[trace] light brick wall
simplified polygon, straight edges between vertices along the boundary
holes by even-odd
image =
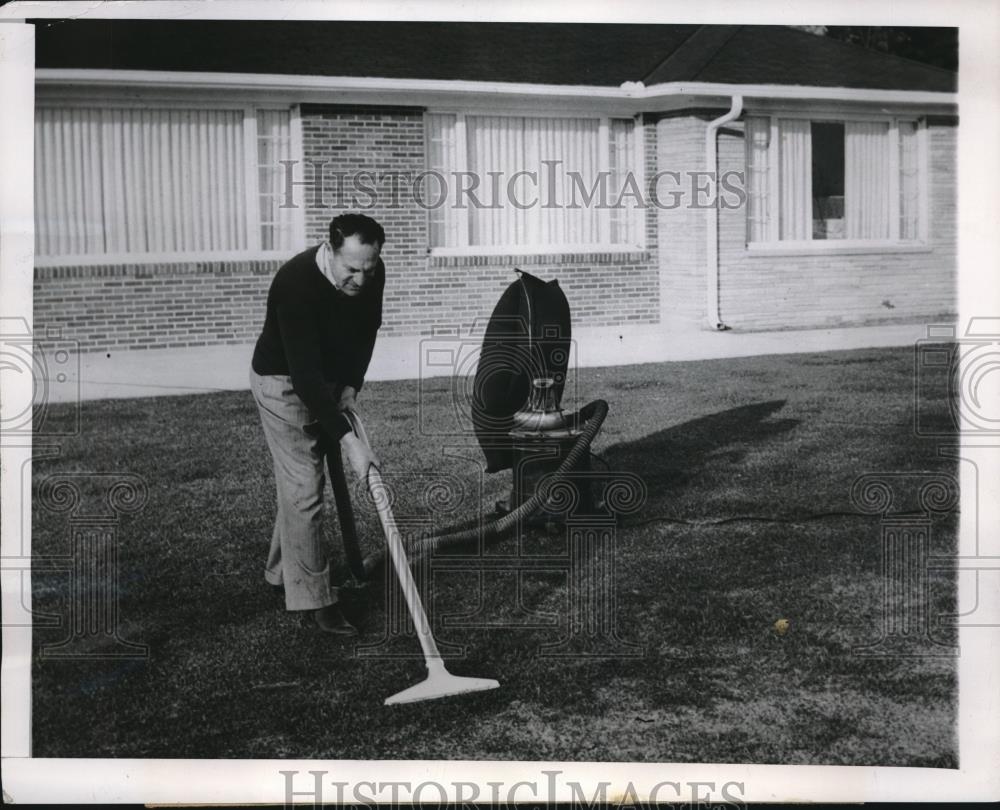
[[[389,274],[384,303],[385,330],[401,334],[409,334],[408,313],[411,307],[421,308],[427,300],[440,294],[422,284],[427,261],[427,214],[405,188],[393,194],[392,184],[401,185],[400,177],[415,176],[425,169],[423,112],[421,108],[389,108],[304,105],[302,109],[303,151],[306,163],[325,163],[323,197],[317,201],[311,193],[306,196],[306,234],[309,245],[326,239],[331,218],[348,210],[360,211],[378,220],[388,235],[382,256]],[[342,194],[338,195],[335,172],[358,179],[342,181]],[[373,187],[374,193],[354,190],[359,184]]]
[[[42,335],[48,327],[59,328],[64,338],[78,341],[82,351],[105,351],[138,348],[173,348],[242,343],[254,340],[262,326],[267,289],[280,262],[251,261],[243,262],[195,262],[171,264],[38,268],[35,272],[34,297],[35,332]]]
[[[551,256],[527,256],[453,257],[432,259],[431,273],[436,277],[449,280],[436,282],[438,299],[416,305],[424,308],[419,312],[411,312],[408,317],[424,335],[436,327],[459,327],[465,334],[478,319],[485,323],[503,290],[516,279],[513,269],[518,268],[546,280],[557,278],[570,306],[574,327],[648,324],[658,322],[658,276],[652,254],[648,251],[592,254],[563,254]]]
[[[416,108],[386,108],[304,105],[302,112],[303,147],[306,164],[298,179],[313,183],[302,188],[308,244],[324,239],[331,218],[342,211],[368,205],[374,197],[359,191],[351,201],[349,181],[338,196],[337,173],[369,172],[363,183],[376,187],[375,206],[362,210],[384,224],[388,238],[383,254],[388,274],[382,334],[393,336],[429,336],[436,327],[468,329],[478,319],[487,318],[517,266],[545,279],[558,278],[573,309],[574,327],[649,324],[659,322],[656,213],[650,210],[646,216],[647,248],[641,251],[545,256],[429,257],[427,213],[409,193],[390,194],[390,171],[413,177],[425,169],[423,111]],[[180,262],[164,264],[38,268],[35,275],[35,329],[60,328],[65,338],[79,341],[83,351],[181,347],[252,342],[261,328],[268,285],[280,262]],[[645,155],[655,155],[656,133],[653,126],[646,129]],[[325,163],[322,187],[316,185],[315,165]]]
[[[558,278],[572,307],[575,325],[588,326],[658,322],[656,270],[651,251],[543,256],[429,257],[428,215],[408,190],[408,180],[397,180],[403,187],[396,200],[390,193],[389,172],[399,172],[411,179],[424,170],[424,117],[420,109],[387,110],[308,106],[303,109],[303,135],[305,159],[371,173],[380,196],[385,194],[387,205],[364,211],[382,222],[388,234],[383,255],[389,275],[385,301],[383,335],[429,335],[435,328],[469,328],[478,319],[487,319],[500,294],[514,279],[513,269],[517,267],[546,279]],[[339,209],[307,208],[307,231],[312,239],[321,239],[331,218]],[[655,246],[655,222],[647,221],[647,239]],[[646,151],[653,150],[655,132],[646,132]]]
[[[650,183],[653,198],[651,208],[656,219],[659,232],[659,250],[660,292],[664,324],[675,326],[691,324],[704,319],[706,243],[705,237],[706,211],[691,208],[690,173],[704,169],[705,124],[700,118],[689,115],[662,117],[656,124],[657,142],[657,181]]]
[[[642,117],[643,133],[644,182],[641,184],[643,193],[648,197],[650,185],[654,182],[655,175],[658,170],[659,162],[658,148],[659,144],[657,118],[647,114]],[[656,207],[648,204],[648,198],[644,221],[646,241],[646,247],[651,253],[653,257],[658,259],[658,253],[660,234],[658,211]],[[659,265],[658,260],[654,268],[659,272]]]
[[[778,328],[813,327],[914,320],[954,314],[957,308],[957,246],[956,127],[953,121],[932,118],[928,125],[929,153],[929,230],[927,251],[795,256],[750,256],[746,249],[746,208],[719,210],[720,308],[723,322],[735,329],[756,330]],[[745,171],[743,123],[734,121],[719,136],[719,171]]]
[[[704,126],[722,110],[645,117],[646,187],[659,171],[659,204],[646,210],[646,249],[639,251],[548,256],[429,257],[427,214],[409,194],[389,195],[387,172],[414,176],[424,169],[423,111],[412,108],[352,108],[314,105],[303,108],[303,138],[306,161],[327,162],[328,173],[368,171],[380,195],[367,213],[383,222],[389,238],[383,254],[388,270],[384,335],[425,337],[438,327],[466,329],[488,314],[518,267],[547,279],[558,278],[573,309],[574,327],[657,324],[704,324],[707,211],[694,207],[690,173],[704,170]],[[934,119],[929,126],[930,246],[927,252],[785,257],[749,257],[745,248],[745,209],[720,211],[720,301],[723,320],[733,328],[749,330],[908,320],[953,313],[956,306],[956,127],[953,120]],[[35,329],[55,327],[86,351],[179,347],[251,342],[260,330],[268,286],[279,261],[203,262],[180,261],[167,264],[40,268],[35,273]],[[306,231],[310,245],[324,237],[330,218],[346,208],[327,182],[320,202],[306,189]],[[719,134],[720,171],[744,171],[742,124],[734,121]],[[663,172],[679,173],[677,181]]]
[[[953,314],[957,306],[957,253],[956,121],[935,117],[928,124],[929,158],[929,248],[923,251],[797,256],[751,256],[746,249],[746,206],[719,209],[720,309],[723,322],[733,328],[747,330],[781,329],[913,320]],[[661,291],[666,319],[678,325],[706,325],[706,233],[708,213],[691,205],[695,200],[690,180],[685,180],[680,207],[659,211],[661,250]],[[660,171],[702,171],[707,122],[725,113],[722,109],[663,118],[658,123]],[[719,133],[719,172],[745,172],[743,122],[728,123]],[[672,181],[665,180],[661,184],[660,203],[667,204]]]

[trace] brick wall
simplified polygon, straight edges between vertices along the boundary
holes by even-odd
[[[917,320],[952,314],[957,311],[957,244],[956,127],[953,121],[934,119],[928,125],[929,151],[929,228],[927,249],[919,252],[881,252],[795,256],[752,256],[747,253],[745,208],[719,210],[720,308],[723,322],[733,328],[751,330]],[[736,121],[719,133],[719,171],[743,171],[745,162],[742,123]]]
[[[658,292],[659,282],[654,259],[649,251],[592,254],[562,254],[550,256],[508,256],[435,258],[431,260],[430,276],[446,280],[431,283],[438,287],[438,300],[413,304],[421,310],[409,313],[409,320],[425,335],[436,327],[459,327],[466,334],[477,320],[485,322],[503,291],[515,278],[514,267],[547,280],[557,278],[570,304],[574,328],[619,325],[632,325],[658,322]]]
[[[383,254],[390,276],[385,305],[385,335],[428,336],[435,327],[466,328],[489,313],[517,266],[547,279],[558,277],[573,310],[574,327],[653,324],[702,324],[705,313],[706,210],[694,207],[690,172],[703,170],[705,124],[721,110],[645,117],[646,183],[659,171],[659,205],[646,210],[646,250],[549,256],[429,257],[426,213],[409,194],[388,195],[387,172],[417,175],[424,167],[423,111],[412,108],[353,108],[311,105],[303,108],[303,138],[306,161],[326,162],[328,173],[366,171],[379,194],[367,212],[385,224],[389,239]],[[955,311],[956,244],[955,123],[938,119],[930,125],[930,244],[927,252],[775,257],[748,256],[745,246],[744,208],[720,212],[720,298],[723,321],[737,329],[766,329],[928,318]],[[84,351],[135,348],[166,348],[252,342],[260,329],[267,289],[278,261],[180,262],[166,264],[40,268],[35,273],[35,328],[59,327],[66,338],[79,341]],[[332,216],[346,208],[334,185],[325,182],[322,198],[306,189],[306,227],[309,244],[321,240]],[[720,171],[744,170],[742,124],[735,122],[720,132]],[[362,192],[358,204],[372,201]],[[663,172],[678,172],[679,182]]]
[[[643,152],[645,180],[642,191],[648,196],[650,185],[658,169],[659,163],[658,147],[659,143],[657,123],[656,117],[647,114],[643,116],[644,148]],[[646,247],[651,253],[653,257],[658,257],[660,233],[657,207],[648,204],[648,198],[644,221],[646,241]],[[659,271],[658,263],[655,270]]]
[[[35,269],[34,318],[36,333],[43,333],[47,327],[59,327],[64,338],[78,341],[83,352],[143,348],[172,348],[245,343],[255,339],[263,322],[266,293],[273,273],[278,269],[279,262],[251,261],[243,262],[197,262],[148,265],[95,266]]]
[[[723,322],[735,329],[756,330],[904,321],[954,314],[957,306],[956,126],[953,120],[937,118],[929,121],[929,245],[920,252],[879,252],[799,256],[751,256],[746,249],[746,208],[719,208],[720,309]],[[707,211],[690,206],[695,199],[689,179],[683,185],[679,207],[658,212],[661,244],[669,247],[659,253],[665,319],[677,325],[704,325],[706,310],[706,245]],[[708,121],[724,113],[723,109],[663,117],[658,123],[660,171],[685,172],[704,168],[704,136]],[[719,172],[745,172],[745,159],[742,121],[723,126],[719,134]],[[662,204],[667,204],[674,182],[667,178],[658,185]]]
[[[389,276],[385,299],[383,335],[429,335],[436,327],[469,329],[474,321],[488,317],[500,294],[513,279],[515,266],[546,279],[558,278],[569,300],[576,326],[591,326],[658,322],[656,268],[649,251],[641,252],[531,256],[430,257],[427,252],[429,242],[427,213],[407,190],[407,180],[397,177],[395,182],[403,186],[401,193],[392,194],[392,171],[413,178],[424,170],[424,129],[422,109],[407,108],[394,110],[371,108],[356,109],[310,105],[303,108],[303,136],[305,159],[370,174],[364,181],[375,186],[379,199],[387,203],[364,211],[384,224],[388,238],[383,254]],[[331,188],[329,208],[307,207],[307,232],[311,240],[321,239],[336,208],[336,193]],[[655,222],[647,221],[647,238],[655,248]],[[652,150],[656,133],[646,132],[646,150]],[[367,204],[372,195],[359,193],[356,199]],[[340,200],[350,201],[346,192]]]
[[[476,319],[487,318],[502,291],[513,279],[515,266],[546,279],[558,278],[569,299],[576,327],[655,323],[659,320],[659,290],[656,253],[656,211],[646,214],[647,248],[642,251],[544,256],[429,257],[427,213],[407,191],[391,194],[392,172],[412,177],[424,170],[424,129],[422,109],[306,105],[302,107],[303,155],[306,163],[301,174],[307,240],[311,245],[325,237],[330,218],[345,210],[362,210],[385,225],[388,238],[383,254],[389,276],[385,300],[383,334],[392,336],[429,335],[437,327],[468,329]],[[280,261],[178,263],[40,268],[35,273],[35,328],[59,327],[66,338],[79,341],[84,351],[139,348],[168,348],[253,342],[260,329],[269,282]],[[646,130],[645,151],[651,157],[656,149],[655,126]],[[375,188],[375,196],[342,178],[364,172],[359,185]],[[324,175],[320,184],[316,175],[318,163]]]
[[[659,253],[660,291],[664,323],[674,326],[694,323],[704,319],[705,306],[706,212],[691,207],[689,172],[704,169],[705,122],[698,116],[684,115],[663,117],[656,122],[657,145],[657,172],[659,179],[650,187],[655,196],[652,207],[658,225],[660,249]]]
[[[393,194],[393,184],[402,185],[400,177],[415,176],[425,169],[423,109],[419,108],[387,108],[304,105],[302,109],[303,156],[306,163],[325,164],[322,198],[318,200],[310,193],[306,199],[306,232],[308,244],[326,239],[330,218],[347,210],[359,210],[379,221],[387,232],[387,241],[382,254],[390,277],[384,301],[384,319],[386,326],[407,333],[407,314],[410,307],[420,308],[441,294],[422,283],[427,263],[426,250],[428,241],[426,213],[405,189]],[[357,179],[342,179],[339,190],[335,179],[338,172]],[[359,186],[367,186],[374,191],[357,190]]]

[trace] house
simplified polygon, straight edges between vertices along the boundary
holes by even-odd
[[[516,267],[561,282],[573,308],[575,334],[664,335],[687,329],[769,330],[926,319],[956,312],[956,74],[781,26],[349,22],[63,21],[37,28],[35,154],[36,253],[35,328],[57,327],[92,352],[250,344],[258,333],[270,277],[285,259],[323,238],[330,218],[344,209],[362,210],[383,222],[390,237],[383,253],[391,278],[386,294],[383,336],[409,341],[452,326],[465,330],[488,313]]]

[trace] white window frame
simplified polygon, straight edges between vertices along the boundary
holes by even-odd
[[[436,107],[425,110],[424,132],[428,132],[427,116],[436,115],[455,115],[455,144],[464,144],[464,148],[456,148],[457,172],[467,172],[468,154],[466,131],[466,117],[487,116],[496,117],[529,118],[548,120],[562,118],[598,120],[598,134],[599,172],[610,172],[610,150],[609,143],[610,121],[631,119],[633,123],[633,145],[637,165],[631,168],[641,191],[645,194],[645,142],[643,116],[639,115],[596,115],[591,111],[556,111],[540,113],[536,109],[522,110],[517,108],[500,110],[484,108],[454,107]],[[498,245],[490,246],[469,244],[469,205],[454,209],[458,215],[458,246],[427,246],[429,256],[451,257],[458,256],[552,255],[567,253],[625,253],[641,251],[646,249],[645,210],[641,206],[633,210],[634,228],[638,238],[635,243],[610,243],[610,213],[599,218],[599,228],[603,241],[594,243],[578,243],[535,245]],[[430,168],[430,139],[425,137],[424,167]],[[427,214],[427,232],[430,233],[430,210]]]
[[[768,199],[771,212],[767,222],[768,240],[751,242],[749,220],[745,221],[745,249],[751,255],[792,255],[929,252],[929,154],[926,115],[915,114],[880,115],[807,110],[799,111],[784,109],[772,111],[748,112],[749,117],[769,119],[770,133],[767,154]],[[779,219],[776,212],[779,189],[779,125],[782,120],[800,120],[843,123],[852,121],[888,123],[890,164],[890,211],[889,216],[890,238],[882,240],[834,239],[779,240]],[[899,238],[899,125],[900,121],[915,123],[916,129],[919,188],[917,238],[904,240]],[[749,151],[745,149],[744,158],[749,179]]]
[[[257,129],[257,110],[289,111],[290,155],[300,169],[303,165],[303,148],[301,110],[299,104],[280,104],[273,102],[232,103],[198,100],[145,102],[133,99],[96,100],[92,99],[39,99],[36,107],[130,108],[235,110],[243,110],[244,164],[244,188],[246,200],[248,248],[239,251],[138,252],[107,254],[70,254],[54,256],[35,256],[34,265],[39,268],[74,266],[96,266],[130,264],[178,264],[182,263],[260,260],[286,260],[305,246],[305,191],[302,185],[293,185],[293,196],[299,203],[293,212],[292,249],[267,251],[260,248],[259,187]]]

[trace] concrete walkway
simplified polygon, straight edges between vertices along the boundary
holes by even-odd
[[[842,350],[872,347],[911,346],[927,335],[927,324],[891,325],[791,331],[742,333],[692,330],[672,332],[654,328],[607,328],[580,330],[575,336],[571,368]],[[157,349],[79,354],[57,365],[49,361],[36,377],[36,386],[44,379],[46,399],[50,402],[171,395],[247,389],[249,365],[253,344],[165,350]],[[368,375],[369,381],[473,374],[481,338],[472,336],[460,337],[454,334],[423,338],[380,338]]]

